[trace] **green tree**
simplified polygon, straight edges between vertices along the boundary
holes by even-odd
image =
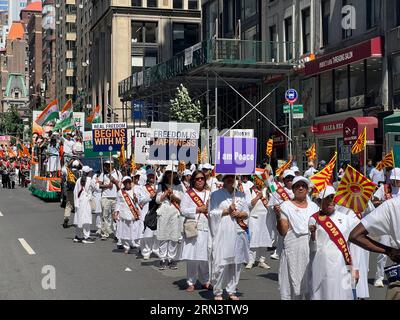
[[[6,112],[2,114],[0,125],[0,133],[5,134],[22,137],[24,132],[24,125],[22,120],[17,110],[17,106],[11,106],[11,108]]]
[[[201,106],[199,101],[193,102],[186,87],[182,84],[177,88],[177,92],[174,99],[170,101],[170,119],[174,121],[182,122],[186,122],[193,123],[202,122],[203,118],[203,115],[201,111]]]

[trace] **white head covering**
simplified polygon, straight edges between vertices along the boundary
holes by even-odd
[[[122,183],[124,183],[126,181],[132,181],[132,178],[129,176],[125,176],[124,178],[123,176]]]
[[[290,170],[285,170],[283,173],[283,178],[285,178],[289,176],[293,176],[294,177],[296,176],[294,171]]]
[[[394,168],[391,172],[390,176],[390,180],[400,180],[400,168]]]
[[[291,170],[296,173],[296,172],[300,172],[299,168],[296,166],[294,166],[289,169]]]
[[[80,164],[81,163],[77,160],[75,160],[72,162],[72,166],[74,167],[78,167]]]
[[[191,171],[187,169],[185,171],[184,169],[183,176],[185,176],[192,175],[192,171]]]
[[[176,166],[168,165],[165,170],[165,172],[170,171],[172,171],[174,173],[178,172],[177,171],[175,167]]]
[[[84,173],[88,173],[92,171],[92,169],[88,166],[84,166],[83,165],[82,170]]]
[[[211,170],[213,169],[212,165],[208,163],[207,163],[203,165],[202,169]]]
[[[301,182],[302,182],[306,183],[309,188],[310,186],[310,181],[306,178],[302,176],[297,176],[293,179],[292,186],[293,186],[298,183]]]
[[[336,194],[336,191],[333,186],[327,186],[326,189],[319,193],[319,194],[318,198],[320,199],[324,199],[333,194],[333,195]]]

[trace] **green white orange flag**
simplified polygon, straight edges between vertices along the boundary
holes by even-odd
[[[59,108],[58,104],[57,99],[53,101],[42,111],[42,112],[35,121],[39,126],[42,126],[48,122],[59,118]]]
[[[326,167],[316,174],[310,178],[310,180],[314,185],[318,192],[322,192],[328,185],[331,185],[331,181],[333,173],[334,170],[336,165],[337,159],[337,152],[335,152],[334,156],[326,166]]]
[[[55,126],[53,130],[56,131],[60,129],[66,128],[72,125],[73,121],[73,108],[72,101],[71,99],[67,101],[67,102],[60,113],[60,120]]]
[[[372,197],[377,185],[368,179],[366,177],[349,165],[348,165],[339,185],[334,200],[335,203],[341,206],[352,209],[356,214],[360,215],[367,208],[368,202]]]
[[[87,122],[91,124],[92,123],[100,123],[101,121],[101,110],[100,105],[96,105],[96,106],[93,110],[91,114],[86,118]]]

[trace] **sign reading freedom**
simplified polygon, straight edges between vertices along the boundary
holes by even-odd
[[[257,138],[241,138],[223,137],[221,136],[217,138],[216,161],[216,173],[221,174],[246,175],[250,175],[254,174],[256,169],[257,149]]]
[[[99,123],[97,124],[92,124],[93,152],[101,152],[120,151],[122,144],[127,146],[127,127],[126,123]],[[109,150],[111,146],[112,150]]]
[[[166,122],[152,122],[151,128],[153,129],[150,143],[149,158],[148,164],[170,164],[172,160],[175,164],[179,161],[183,161],[186,163],[196,164],[198,159],[198,143],[200,127],[200,123],[188,123]]]

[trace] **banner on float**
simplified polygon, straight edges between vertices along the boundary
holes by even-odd
[[[158,122],[152,122],[151,128],[154,130],[151,137],[148,163],[153,164],[169,164],[173,163],[176,164],[180,161],[184,161],[186,163],[197,164],[198,160],[198,144],[200,128],[200,124],[198,123]]]
[[[134,137],[133,135],[132,139],[134,146],[134,150],[135,162],[138,164],[144,164],[148,163],[149,159],[149,155],[150,147],[151,137],[153,134],[154,130],[150,128],[136,128],[134,132]]]
[[[126,148],[127,142],[127,127],[126,123],[97,123],[92,125],[92,132],[93,152],[107,152],[120,151],[123,144],[124,144]]]
[[[257,148],[257,138],[243,138],[235,137],[237,138],[217,136],[216,157],[216,173],[221,174],[246,175],[250,175],[254,174],[256,170]]]

